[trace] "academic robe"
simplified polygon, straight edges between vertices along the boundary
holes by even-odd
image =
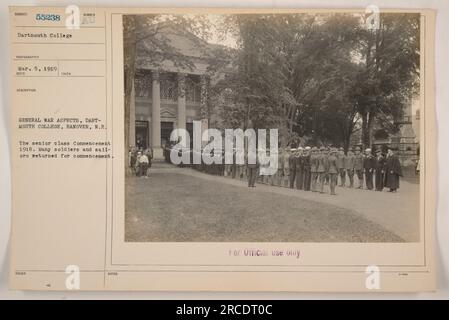
[[[375,177],[375,184],[376,190],[380,191],[383,189],[384,185],[384,180],[385,164],[386,160],[384,156],[383,155],[376,157]]]
[[[389,188],[394,190],[399,188],[399,177],[403,175],[401,166],[398,158],[394,155],[387,157],[385,165],[385,187]]]

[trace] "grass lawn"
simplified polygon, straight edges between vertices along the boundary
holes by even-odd
[[[270,192],[260,191],[256,188],[234,186],[216,181],[210,181],[178,173],[161,173],[153,172],[148,179],[132,177],[126,179],[126,189],[125,240],[132,242],[306,242],[402,242],[401,238],[386,230],[381,226],[362,217],[353,211],[314,201],[305,200],[292,196],[275,194]]]

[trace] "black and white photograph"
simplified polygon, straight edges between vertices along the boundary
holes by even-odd
[[[124,69],[125,213],[125,242],[277,242],[394,243],[420,242],[420,110],[424,109],[420,93],[421,59],[421,15],[417,13],[309,13],[234,14],[141,14],[123,16]]]

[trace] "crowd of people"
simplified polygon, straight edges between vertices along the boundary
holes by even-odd
[[[394,148],[388,148],[387,154],[383,154],[381,148],[374,151],[367,147],[363,153],[360,147],[355,147],[345,152],[343,148],[329,147],[305,147],[279,149],[276,173],[267,175],[262,173],[264,168],[270,166],[267,162],[262,164],[258,161],[254,164],[248,164],[245,156],[245,164],[216,164],[207,165],[203,163],[190,166],[204,173],[223,176],[234,179],[247,180],[249,187],[255,187],[256,182],[264,184],[301,190],[336,195],[336,187],[343,187],[382,191],[387,188],[390,193],[398,190],[400,177],[403,175],[401,165]],[[151,149],[145,149],[134,147],[129,151],[129,166],[134,174],[139,177],[147,177],[153,159]],[[166,148],[164,152],[165,160],[170,163],[170,148]]]
[[[131,147],[129,151],[128,158],[128,165],[133,175],[138,177],[142,177],[147,178],[149,173],[149,168],[151,167],[152,159],[153,158],[151,149],[145,149],[138,147]]]

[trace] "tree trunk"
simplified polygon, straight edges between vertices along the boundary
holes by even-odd
[[[373,146],[374,138],[373,140],[374,135],[373,130],[375,116],[376,115],[372,112],[369,113],[368,124],[368,140],[369,144],[366,146],[369,146],[371,149]]]
[[[362,147],[364,148],[369,145],[369,139],[368,120],[368,115],[367,113],[363,113],[362,115],[361,113],[362,123],[362,143]]]

